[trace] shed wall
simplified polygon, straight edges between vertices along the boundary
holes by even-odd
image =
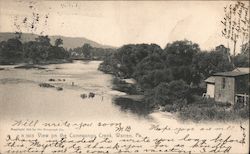
[[[215,101],[222,102],[228,102],[232,104],[234,104],[235,87],[235,79],[232,77],[227,77],[217,76],[215,79]],[[224,77],[224,81],[225,81],[223,85],[223,79]]]

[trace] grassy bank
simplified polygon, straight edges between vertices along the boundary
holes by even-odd
[[[221,122],[232,121],[245,121],[249,119],[249,103],[245,106],[242,105],[237,103],[233,105],[229,103],[216,102],[212,99],[200,98],[196,98],[195,102],[191,104],[189,104],[182,108],[178,112],[178,117],[182,120],[184,121],[189,120],[197,122],[204,121],[217,121]]]

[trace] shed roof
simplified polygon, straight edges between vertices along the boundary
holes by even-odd
[[[238,72],[242,72],[249,73],[249,70],[250,68],[246,67],[239,67],[237,68],[236,68],[232,71],[236,72],[234,71]]]
[[[244,75],[248,75],[250,73],[248,72],[242,72],[234,71],[230,71],[228,72],[222,72],[216,73],[212,76],[220,76],[231,77],[235,77]]]
[[[205,81],[205,82],[210,83],[215,83],[215,77],[213,76],[208,77]]]

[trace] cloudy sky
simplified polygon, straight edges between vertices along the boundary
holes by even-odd
[[[224,7],[235,2],[225,1],[157,1],[156,2],[150,1],[28,1],[24,0],[8,1],[0,0],[0,32],[12,32],[17,31],[48,35],[59,35],[77,37],[84,37],[93,40],[102,44],[110,45],[118,47],[124,44],[133,43],[156,43],[163,47],[169,42],[186,39],[199,43],[202,49],[210,49],[220,44],[233,44],[224,39],[221,34],[222,26],[221,21],[224,16]]]

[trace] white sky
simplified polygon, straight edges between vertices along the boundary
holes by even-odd
[[[118,47],[124,44],[133,43],[155,43],[164,48],[167,43],[177,40],[187,39],[199,44],[202,49],[210,49],[220,44],[228,44],[226,40],[221,36],[222,25],[220,21],[223,19],[224,15],[223,7],[236,2],[224,1],[148,1],[27,1],[23,0],[11,1],[6,1],[0,0],[0,32],[8,32],[19,31],[39,34],[41,33],[49,35],[59,35],[77,37],[84,37],[100,43]],[[39,22],[35,21],[32,13],[39,14]],[[27,21],[23,23],[24,17],[27,17]],[[33,22],[34,28],[30,28]],[[229,45],[233,44],[229,41]],[[47,14],[48,19],[45,18]]]

